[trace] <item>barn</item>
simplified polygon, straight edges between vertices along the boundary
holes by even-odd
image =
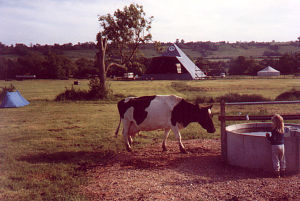
[[[142,79],[168,80],[187,80],[200,79],[206,76],[189,58],[176,44],[172,44],[172,45],[168,47],[166,51],[161,56],[152,58],[150,65],[146,72],[142,77]]]
[[[257,76],[279,76],[280,74],[280,72],[270,66],[267,67],[257,72]]]

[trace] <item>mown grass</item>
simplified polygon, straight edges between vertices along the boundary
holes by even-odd
[[[116,104],[117,100],[61,102],[54,101],[55,97],[73,84],[73,80],[34,80],[32,81],[18,81],[8,82],[0,81],[0,87],[8,86],[12,83],[30,103],[27,107],[18,108],[0,109],[0,200],[88,200],[80,191],[80,186],[84,186],[87,181],[85,174],[86,170],[102,163],[118,152],[125,150],[123,145],[121,131],[116,139],[113,135],[119,120]],[[230,93],[251,94],[258,94],[274,100],[280,93],[294,89],[299,89],[299,79],[275,79],[243,80],[237,79],[235,80],[176,81],[111,81],[110,85],[114,93],[126,96],[135,96],[159,94],[175,94],[193,101],[198,96],[210,96],[214,98]],[[266,106],[233,106],[225,108],[228,114],[233,115],[287,113],[293,114],[300,110],[300,105],[268,105]],[[216,134],[209,134],[196,123],[190,124],[186,129],[182,130],[182,139],[218,138],[220,126],[218,115],[214,115],[214,120],[217,130]],[[162,131],[154,131],[150,134],[144,131],[136,138],[133,148],[145,146],[150,143],[161,145]],[[88,80],[81,80],[80,85],[75,87],[79,89],[88,89]],[[214,112],[219,112],[219,103],[214,103]],[[170,140],[176,140],[171,133]]]

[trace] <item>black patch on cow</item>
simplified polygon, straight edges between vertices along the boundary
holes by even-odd
[[[119,113],[121,118],[124,118],[124,115],[127,110],[131,107],[135,108],[134,109],[133,113],[133,117],[137,124],[138,125],[143,122],[146,119],[148,112],[144,110],[149,106],[151,102],[156,96],[141,96],[143,97],[138,97],[130,99],[128,102],[125,102],[125,99],[122,100],[118,102],[118,107]]]
[[[177,126],[176,125],[177,122],[181,124],[185,127],[190,123],[193,122],[197,122],[197,114],[199,111],[199,107],[190,103],[189,103],[183,99],[173,108],[173,110],[171,114],[171,122],[173,126]]]

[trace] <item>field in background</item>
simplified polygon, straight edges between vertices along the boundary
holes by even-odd
[[[255,58],[259,57],[264,56],[266,52],[271,52],[282,55],[286,53],[294,53],[300,51],[300,46],[294,45],[288,42],[286,43],[266,43],[262,45],[247,43],[234,43],[230,44],[224,43],[211,43],[209,44],[217,47],[212,49],[199,46],[196,41],[194,44],[184,43],[186,44],[179,44],[179,47],[191,58],[195,59],[199,57],[204,57],[212,61],[227,61],[231,58],[235,58],[239,56],[251,57]],[[74,61],[81,58],[85,58],[93,60],[95,59],[96,49],[83,49],[77,50],[59,50],[59,53],[69,58]],[[156,51],[153,44],[147,44],[139,50],[143,57],[150,58],[162,55]],[[13,59],[17,59],[18,55],[14,54],[2,54],[0,57],[10,58]],[[165,44],[163,48],[167,48],[171,43],[169,44]]]
[[[0,200],[86,200],[78,191],[79,185],[86,183],[85,172],[90,167],[104,163],[106,159],[112,157],[116,153],[124,150],[122,139],[120,131],[118,138],[114,138],[114,132],[119,120],[116,104],[116,100],[65,102],[57,102],[53,101],[58,94],[64,91],[66,87],[70,88],[75,80],[29,80],[9,82],[0,81],[0,87],[8,86],[11,82],[31,104],[21,108],[0,109]],[[234,79],[187,81],[110,81],[109,83],[114,93],[126,96],[137,96],[159,94],[174,94],[188,99],[192,101],[199,96],[206,96],[217,97],[228,93],[259,94],[267,98],[273,99],[281,93],[293,89],[300,89],[299,79]],[[283,105],[270,106],[242,106],[226,108],[228,113],[233,115],[286,113],[293,114],[300,110],[300,105]],[[217,130],[216,134],[208,134],[197,124],[191,124],[181,132],[184,139],[218,138],[220,125],[216,114],[214,120]],[[135,140],[133,148],[145,146],[149,144],[161,144],[162,130],[153,132],[142,132]],[[83,89],[88,89],[88,80],[80,80],[80,85],[73,87]],[[214,112],[219,112],[219,104],[214,103]],[[170,140],[176,140],[171,133]]]
[[[251,46],[244,48],[238,45],[233,46],[229,44],[221,44],[217,50],[206,50],[202,48],[194,49],[186,45],[182,45],[184,46],[179,45],[182,50],[191,58],[195,59],[199,57],[204,57],[212,61],[221,61],[219,60],[226,57],[225,61],[231,58],[235,58],[239,56],[252,57],[254,58],[263,56],[265,52],[272,51],[269,47],[259,47]],[[95,59],[96,50],[87,50],[67,50],[63,51],[64,55],[73,60],[81,58]],[[160,56],[160,53],[156,52],[153,45],[149,45],[141,49],[140,52],[144,57],[149,58]],[[282,54],[294,52],[299,52],[300,48],[296,46],[290,45],[278,45],[276,52]],[[205,52],[206,56],[202,55],[203,51]],[[167,46],[164,47],[167,48]]]

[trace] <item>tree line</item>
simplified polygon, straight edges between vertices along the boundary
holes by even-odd
[[[15,79],[17,75],[36,75],[37,78],[42,79],[66,79],[70,77],[79,78],[88,78],[92,76],[97,75],[99,70],[96,66],[95,59],[81,58],[73,60],[62,54],[52,51],[39,52],[37,51],[26,50],[25,54],[24,51],[16,58],[0,57],[0,79]],[[257,71],[261,70],[267,66],[271,66],[279,71],[283,74],[289,74],[300,73],[300,53],[288,53],[278,57],[266,57],[263,59],[257,59],[249,57],[240,56],[226,61],[210,61],[202,57],[198,57],[194,61],[197,66],[208,75],[221,75],[219,74],[225,72],[231,75],[256,75]],[[106,75],[109,77],[114,76],[122,77],[125,72],[133,72],[138,75],[142,75],[149,66],[151,59],[142,56],[134,57],[134,58],[123,67],[117,65],[113,65],[108,70]],[[113,60],[113,59],[108,53],[108,60]]]
[[[289,54],[287,53],[279,57],[271,58],[273,57],[268,57],[261,60],[257,60],[252,58],[248,58],[243,56],[240,56],[235,59],[233,59],[229,62],[229,66],[228,73],[232,75],[256,75],[258,71],[259,71],[268,66],[270,66],[277,70],[281,72],[281,74],[291,74],[300,73],[300,53],[291,53]]]

